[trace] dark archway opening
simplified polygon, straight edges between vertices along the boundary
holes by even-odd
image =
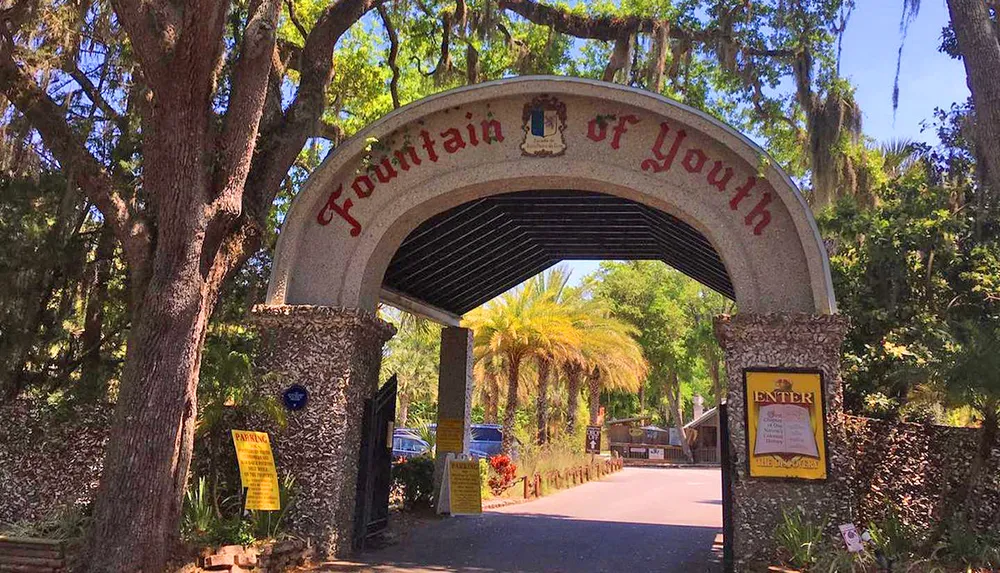
[[[735,299],[733,285],[721,258],[706,237],[690,225],[667,213],[631,200],[599,193],[564,190],[545,190],[495,195],[464,204],[430,218],[410,233],[394,255],[383,279],[383,286],[457,315],[463,314],[563,260],[660,260],[731,299]]]

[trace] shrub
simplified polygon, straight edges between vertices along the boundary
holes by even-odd
[[[795,568],[806,569],[816,563],[823,537],[823,526],[816,525],[805,519],[800,510],[783,511],[783,521],[776,527],[774,536],[778,547],[779,557],[784,563]]]
[[[944,539],[934,551],[935,555],[946,558],[950,562],[963,565],[967,569],[981,568],[987,570],[994,570],[1000,568],[1000,536],[995,533],[980,533],[976,531],[962,514],[956,514],[948,523],[947,532]]]
[[[401,459],[393,465],[392,474],[393,486],[399,493],[403,501],[403,508],[409,510],[419,507],[430,508],[432,500],[434,487],[434,474],[435,464],[433,459],[428,456],[420,456],[409,459]]]
[[[182,510],[182,535],[186,538],[193,540],[199,540],[208,537],[216,528],[219,517],[215,509],[205,476],[200,478],[189,487],[185,494]]]
[[[279,489],[280,509],[275,511],[250,510],[250,519],[253,535],[256,539],[281,539],[285,531],[285,518],[293,502],[294,496],[294,477],[288,473],[283,480],[279,482]]]
[[[497,497],[514,485],[516,479],[517,465],[513,463],[510,457],[506,455],[500,454],[490,458],[490,466],[493,471],[493,474],[488,481],[491,492]]]

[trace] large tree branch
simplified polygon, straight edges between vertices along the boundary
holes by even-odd
[[[133,0],[110,0],[115,14],[127,32],[141,65],[148,77],[156,77],[161,73],[166,65],[166,56],[172,49],[177,36],[182,14],[180,9],[172,3],[162,0],[137,1]]]
[[[660,21],[653,18],[634,16],[619,17],[615,16],[598,16],[578,14],[559,7],[549,6],[533,0],[500,0],[499,4],[500,8],[513,12],[535,24],[551,27],[558,32],[579,38],[606,41],[616,41],[636,32],[645,33],[654,33]],[[669,37],[678,40],[707,44],[726,39],[726,35],[719,29],[690,30],[675,23],[669,29]],[[786,58],[796,55],[793,50],[770,49],[748,46],[737,46],[738,50],[749,56],[764,56]]]
[[[377,9],[384,26],[390,43],[388,59],[388,64],[392,72],[392,76],[390,82],[390,91],[394,108],[400,108],[400,101],[398,85],[400,77],[400,69],[398,65],[397,60],[399,49],[399,39],[396,30],[391,21],[389,14],[382,4],[378,4]]]
[[[66,121],[63,111],[14,60],[9,43],[3,41],[0,45],[0,89],[39,133],[45,145],[74,182],[97,207],[111,226],[122,245],[125,256],[135,277],[144,277],[149,263],[151,239],[148,227],[142,218],[131,210],[128,204],[115,189],[113,180],[100,163],[96,160]]]
[[[217,168],[212,215],[221,214],[230,219],[239,214],[244,184],[248,175],[267,96],[269,78],[274,54],[277,22],[280,10],[280,0],[263,0],[252,5],[255,9],[250,15],[246,26],[240,51],[233,74],[231,94],[218,147],[220,162]]]
[[[314,136],[325,109],[327,90],[333,74],[333,56],[334,48],[340,36],[381,0],[339,0],[328,7],[319,18],[307,38],[299,63],[300,79],[299,90],[284,117],[283,121],[277,122],[265,132],[252,164],[245,197],[244,210],[249,212],[257,224],[264,225],[272,201],[280,187],[282,181],[308,139]]]
[[[69,62],[66,67],[66,71],[81,88],[86,95],[103,114],[109,119],[120,125],[123,119],[120,113],[110,105],[90,79],[79,67],[75,62]]]

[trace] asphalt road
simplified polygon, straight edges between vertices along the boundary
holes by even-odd
[[[480,516],[460,516],[422,523],[394,545],[357,556],[352,564],[343,563],[326,571],[425,572],[457,571],[466,572],[608,572],[623,573],[672,572],[695,573],[720,571],[719,558],[722,526],[720,472],[716,469],[627,468],[619,473],[533,501],[486,512]]]

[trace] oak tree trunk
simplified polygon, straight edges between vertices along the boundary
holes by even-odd
[[[165,553],[178,536],[182,500],[192,453],[195,419],[197,411],[196,392],[202,345],[210,309],[198,284],[173,281],[162,283],[154,280],[143,299],[140,313],[133,321],[114,421],[104,461],[104,471],[97,497],[88,570],[92,572],[137,571],[159,571],[168,557]]]
[[[502,453],[508,455],[513,453],[515,419],[518,402],[519,373],[521,358],[520,356],[511,356],[508,361],[508,383],[507,400],[504,415],[503,424],[502,447]]]
[[[683,414],[680,385],[676,372],[671,372],[669,376],[669,385],[667,389],[667,395],[671,410],[671,417],[673,418],[675,427],[678,431],[683,455],[689,463],[693,463],[693,456],[684,431]]]
[[[93,529],[90,534],[88,572],[160,571],[168,556],[166,552],[178,538],[183,496],[192,454],[197,402],[197,386],[203,342],[221,279],[213,267],[214,255],[204,252],[208,230],[208,210],[205,200],[212,194],[210,143],[209,115],[184,91],[159,93],[164,111],[150,121],[144,148],[144,186],[150,197],[157,197],[158,234],[147,283],[134,286],[132,323],[115,415],[104,460],[104,469],[95,504]]]

